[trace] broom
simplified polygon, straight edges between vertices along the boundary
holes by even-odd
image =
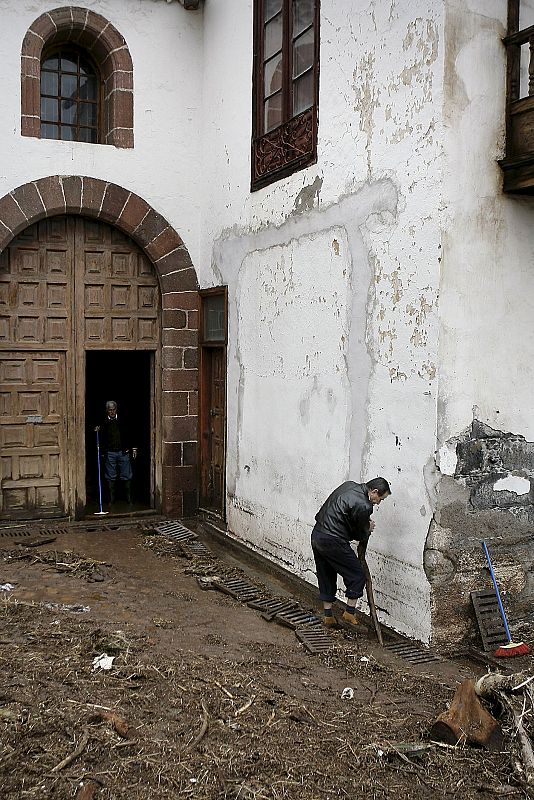
[[[488,564],[496,594],[501,615],[508,640],[508,643],[498,647],[494,654],[497,657],[510,657],[524,655],[530,653],[530,649],[528,645],[523,642],[516,643],[512,641],[510,632],[495,576],[486,542],[482,539],[482,544]]]

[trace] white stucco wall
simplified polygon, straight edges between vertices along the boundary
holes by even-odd
[[[445,32],[447,55],[444,105],[446,165],[444,171],[444,241],[441,304],[442,329],[440,355],[442,377],[440,383],[439,443],[442,448],[468,428],[474,417],[496,429],[522,435],[534,441],[534,420],[531,412],[534,383],[534,341],[532,335],[532,298],[534,294],[533,248],[534,202],[530,199],[507,196],[502,193],[502,174],[497,160],[504,156],[505,50],[500,40],[505,33],[507,4],[493,0],[471,0],[466,3],[455,0],[448,0]],[[526,16],[521,21],[530,24],[533,18]]]
[[[309,538],[316,511],[329,492],[342,481],[383,475],[391,481],[394,495],[378,509],[369,555],[381,619],[399,630],[428,641],[431,632],[429,587],[422,566],[424,546],[435,504],[435,450],[444,472],[454,470],[454,440],[476,417],[492,426],[534,438],[529,406],[533,381],[530,298],[532,294],[532,201],[502,196],[498,159],[503,154],[505,3],[500,0],[342,0],[322,0],[318,163],[260,191],[250,193],[252,0],[206,0],[203,12],[186,12],[179,3],[160,0],[91,0],[84,5],[107,17],[124,35],[133,58],[135,89],[135,148],[131,150],[20,137],[20,46],[26,30],[41,13],[56,6],[39,0],[0,1],[2,22],[0,92],[1,195],[25,182],[51,174],[81,174],[114,182],[141,195],[180,232],[190,252],[202,287],[228,284],[229,304],[227,471],[227,514],[230,533],[309,580],[314,580]]]
[[[313,567],[309,539],[316,511],[329,492],[348,477],[358,480],[381,474],[391,480],[394,496],[379,509],[369,557],[382,618],[398,629],[428,640],[430,633],[430,599],[421,559],[432,510],[438,332],[436,302],[439,279],[442,73],[443,7],[439,0],[379,2],[322,0],[318,163],[260,191],[249,193],[250,163],[252,40],[252,3],[241,0],[211,1],[204,11],[204,107],[204,197],[199,272],[202,285],[229,285],[227,512],[231,533],[313,581]]]
[[[3,67],[0,73],[0,196],[28,181],[55,174],[84,175],[116,183],[140,195],[170,222],[183,238],[195,263],[198,259],[200,204],[199,186],[200,160],[199,136],[202,63],[202,13],[185,11],[179,3],[169,4],[163,0],[91,0],[78,4],[106,17],[126,39],[134,65],[134,149],[121,149],[111,146],[36,139],[20,136],[20,57],[22,41],[29,27],[41,14],[62,5],[44,0],[0,0],[0,16],[2,27],[0,39],[0,56]]]

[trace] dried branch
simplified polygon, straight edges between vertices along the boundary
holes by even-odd
[[[523,768],[527,785],[534,785],[534,752],[531,741],[523,724],[523,718],[525,714],[525,705],[523,701],[521,713],[515,708],[512,699],[509,695],[514,695],[520,688],[524,687],[523,696],[525,701],[527,696],[531,699],[528,687],[530,682],[528,674],[523,672],[512,675],[502,675],[498,673],[490,673],[483,676],[475,683],[475,690],[478,695],[489,700],[497,700],[512,723],[520,745]]]
[[[88,743],[90,738],[89,732],[86,727],[84,729],[78,745],[74,751],[55,766],[51,771],[53,773],[58,772],[64,768],[81,755]]]
[[[184,752],[189,752],[195,749],[203,738],[207,731],[208,727],[208,711],[204,701],[202,699],[201,703],[203,711],[203,717],[201,725],[199,732],[193,741],[185,747]]]

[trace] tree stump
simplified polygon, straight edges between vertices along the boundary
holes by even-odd
[[[466,680],[457,689],[450,707],[447,711],[441,713],[430,729],[430,738],[456,746],[462,740],[468,744],[481,746],[489,750],[501,750],[503,745],[503,734],[500,724],[483,706],[475,690],[474,680]]]

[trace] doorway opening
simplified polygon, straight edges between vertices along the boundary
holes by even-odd
[[[85,400],[86,460],[86,516],[95,513],[99,507],[97,437],[95,426],[101,424],[106,412],[106,401],[113,400],[117,403],[119,419],[127,417],[135,440],[131,444],[137,448],[137,458],[132,460],[131,505],[128,501],[122,480],[117,482],[116,496],[111,512],[115,514],[144,511],[154,508],[154,458],[153,367],[153,354],[149,351],[86,351],[86,396]],[[109,511],[109,489],[104,476],[104,467],[102,457],[100,460],[102,503],[105,510]]]

